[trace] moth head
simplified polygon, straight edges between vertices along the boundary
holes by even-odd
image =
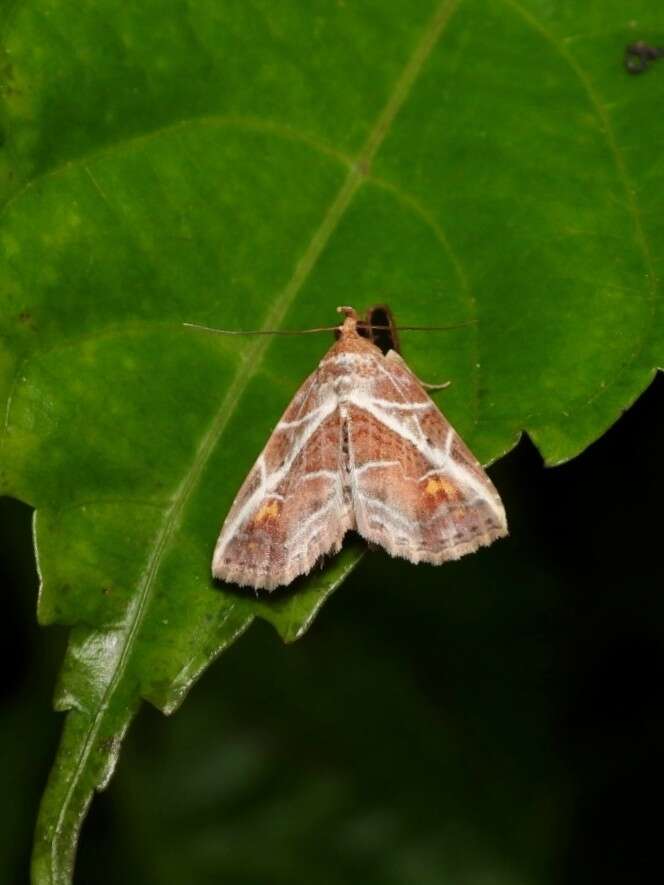
[[[357,314],[356,310],[352,307],[348,306],[337,306],[337,312],[343,315],[346,319],[350,319],[357,322]]]

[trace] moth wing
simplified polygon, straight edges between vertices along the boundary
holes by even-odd
[[[299,575],[307,573],[321,556],[340,549],[343,537],[352,524],[352,511],[343,494],[341,467],[341,420],[337,398],[331,383],[318,370],[307,378],[295,395],[240,489],[222,527],[213,555],[212,572],[214,577],[241,585],[270,590],[289,583]]]
[[[380,545],[394,556],[437,564],[459,558],[507,534],[505,511],[497,491],[481,466],[427,394],[418,380],[395,350],[385,357],[376,355],[376,369],[351,398],[349,422],[353,500],[357,530],[367,541]]]

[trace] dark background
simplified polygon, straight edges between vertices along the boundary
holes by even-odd
[[[258,622],[203,676],[178,713],[168,720],[146,704],[131,731],[110,789],[96,798],[83,830],[76,881],[83,883],[229,883],[233,885],[371,883],[386,885],[647,882],[660,864],[663,725],[660,696],[664,679],[661,504],[664,500],[664,379],[660,377],[606,435],[570,464],[547,470],[528,438],[490,470],[507,506],[512,536],[473,556],[441,568],[413,567],[372,552],[324,608],[305,639],[285,647],[269,626]],[[67,631],[59,628],[39,629],[34,620],[37,586],[27,506],[0,500],[0,579],[3,592],[0,757],[0,883],[27,882],[30,844],[39,798],[54,754],[62,719],[49,708]]]

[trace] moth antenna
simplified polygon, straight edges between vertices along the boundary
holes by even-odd
[[[397,331],[446,331],[478,324],[478,320],[474,319],[459,323],[439,326],[424,326],[398,325],[394,327]],[[389,326],[383,327],[375,326],[372,328],[390,328]]]
[[[237,336],[250,335],[281,335],[288,336],[335,331],[339,329],[338,325],[297,330],[230,330],[215,328],[195,323],[183,322],[184,327],[212,334]]]
[[[288,336],[338,331],[340,326],[336,325],[296,330],[226,330],[195,323],[185,322],[181,325],[187,328],[211,334],[236,336],[253,335],[279,335]],[[441,326],[393,326],[371,324],[371,328],[382,331],[394,328],[398,331],[446,331],[477,324],[478,320],[470,320],[465,322]],[[363,327],[370,325],[359,320],[357,324]]]

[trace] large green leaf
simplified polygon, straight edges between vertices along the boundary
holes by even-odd
[[[571,457],[597,437],[640,392],[661,360],[662,324],[658,298],[664,194],[661,153],[664,68],[631,78],[621,67],[624,44],[664,26],[661,12],[645,0],[631,4],[628,17],[618,0],[580,7],[535,0],[376,2],[148,2],[121,5],[103,0],[72,13],[70,3],[5,3],[3,46],[0,396],[5,405],[0,438],[0,489],[36,507],[35,541],[42,579],[39,620],[73,627],[55,704],[68,713],[62,744],[43,804],[35,855],[35,881],[66,882],[70,875],[77,831],[92,794],[111,774],[124,733],[142,697],[172,711],[204,667],[258,615],[270,619],[287,640],[299,636],[360,554],[354,547],[289,593],[270,601],[215,587],[209,580],[209,558],[218,526],[243,476],[292,393],[328,345],[315,337],[234,339],[197,337],[180,326],[185,319],[231,328],[322,325],[333,321],[335,305],[388,301],[402,324],[477,322],[470,327],[404,339],[404,356],[426,380],[452,379],[443,407],[484,462],[508,450],[524,428],[551,464]]]

